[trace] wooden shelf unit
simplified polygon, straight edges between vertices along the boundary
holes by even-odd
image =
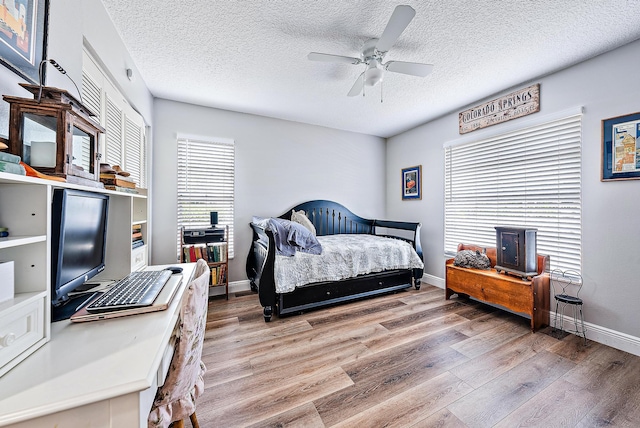
[[[181,238],[181,260],[183,263],[194,262],[199,258],[203,258],[208,264],[211,270],[210,287],[225,287],[225,298],[228,299],[228,288],[229,284],[228,277],[228,241],[229,233],[228,226],[224,226],[224,237],[222,241],[214,242],[185,243],[184,234],[184,227],[181,228],[180,236]],[[189,251],[193,248],[193,252]]]

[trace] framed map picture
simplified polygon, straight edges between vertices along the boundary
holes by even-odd
[[[17,74],[34,84],[39,84],[39,65],[46,56],[46,29],[48,6],[48,0],[15,0],[11,1],[3,1],[0,5],[0,62]]]
[[[421,165],[411,167],[402,169],[402,199],[405,200],[417,199],[421,199]]]
[[[631,114],[602,120],[602,170],[601,181],[619,180],[640,179],[640,112]]]

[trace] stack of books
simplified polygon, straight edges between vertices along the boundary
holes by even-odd
[[[4,172],[21,175],[26,175],[25,169],[20,163],[21,159],[20,156],[15,155],[5,152],[0,152],[0,172]]]
[[[210,244],[206,245],[187,245],[183,246],[183,262],[196,262],[200,257],[209,263],[222,263],[226,262],[227,256],[226,245],[219,245]]]
[[[227,272],[226,265],[222,265],[211,268],[211,275],[210,277],[212,286],[219,285],[225,285],[227,280],[226,278]]]
[[[105,189],[118,191],[128,193],[132,193],[137,194],[138,192],[135,181],[130,177],[126,177],[122,175],[116,174],[100,173],[100,180],[104,185]]]
[[[142,232],[142,225],[140,224],[135,224],[133,225],[132,226],[132,249],[134,249],[144,245],[143,237]]]

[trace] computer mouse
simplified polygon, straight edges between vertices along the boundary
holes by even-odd
[[[174,266],[169,266],[171,267],[167,267],[166,270],[170,270],[172,273],[173,274],[181,273],[184,270],[180,267]]]

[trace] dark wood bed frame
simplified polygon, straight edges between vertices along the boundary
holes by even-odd
[[[253,290],[258,292],[260,302],[263,307],[264,320],[268,322],[274,314],[280,316],[391,292],[411,287],[412,281],[415,288],[419,289],[424,269],[393,270],[363,275],[339,281],[317,283],[298,288],[291,293],[276,293],[274,279],[275,245],[272,232],[250,222],[253,233],[252,245],[247,258],[246,271]],[[314,225],[318,236],[341,234],[371,234],[402,239],[411,243],[422,260],[423,256],[420,240],[420,224],[416,223],[367,219],[357,216],[341,204],[325,200],[313,200],[295,206],[279,217],[290,220],[292,210],[303,210]]]

